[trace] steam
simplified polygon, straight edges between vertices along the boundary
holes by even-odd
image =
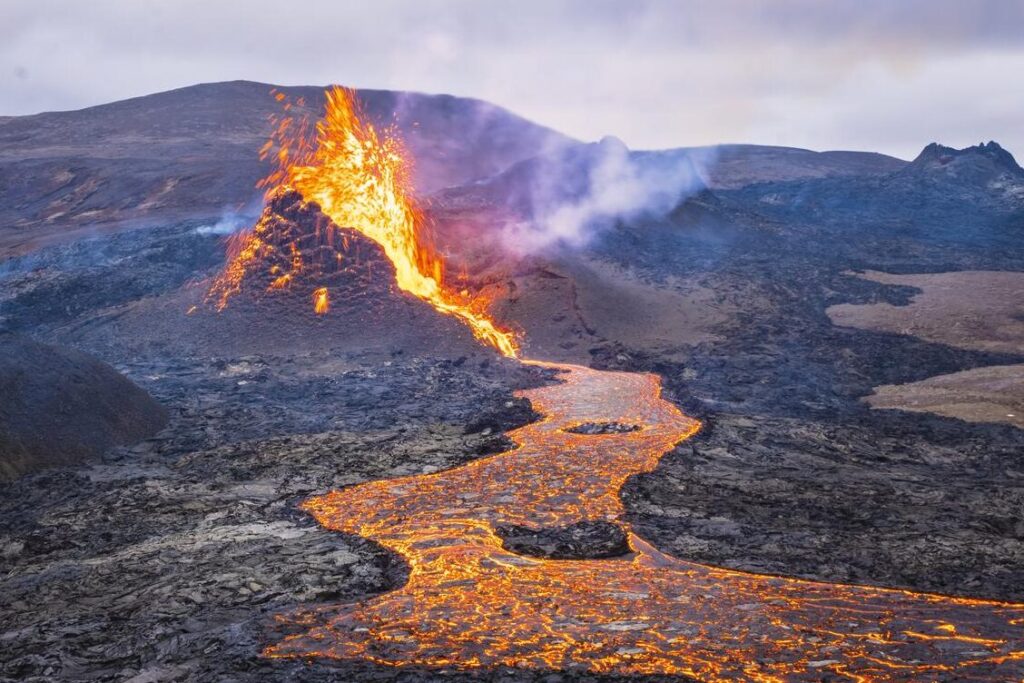
[[[220,236],[232,234],[248,226],[252,223],[254,217],[246,213],[240,213],[230,210],[223,214],[221,218],[213,225],[206,225],[196,228],[195,232],[200,235],[206,236],[211,235],[216,235]]]
[[[578,248],[584,246],[601,232],[621,221],[663,217],[685,200],[707,186],[707,171],[717,155],[713,148],[651,152],[631,152],[618,138],[606,137],[600,143],[568,147],[556,154],[523,163],[531,168],[509,171],[530,173],[527,195],[520,200],[527,205],[528,219],[507,225],[502,238],[507,249],[522,254],[535,253],[557,247]]]

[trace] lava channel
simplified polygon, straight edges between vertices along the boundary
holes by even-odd
[[[698,431],[700,424],[660,397],[660,382],[654,375],[599,371],[576,366],[544,364],[562,370],[564,383],[521,392],[545,418],[510,433],[518,448],[441,473],[361,484],[307,500],[302,506],[328,529],[365,536],[400,554],[410,565],[408,581],[402,588],[364,601],[297,611],[284,618],[303,626],[301,631],[264,651],[273,658],[318,656],[395,666],[412,665],[450,668],[513,667],[599,673],[687,675],[703,681],[1020,681],[1024,673],[1024,605],[750,574],[683,561],[663,554],[629,530],[618,491],[629,476],[654,469],[662,454]],[[618,558],[591,560],[546,560],[505,551],[494,527],[510,524],[538,528],[588,521],[612,521],[627,530],[632,553]],[[642,427],[633,431],[581,435],[564,430],[589,422],[614,422]]]

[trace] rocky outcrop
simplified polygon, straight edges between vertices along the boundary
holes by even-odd
[[[112,446],[129,444],[155,433],[167,422],[166,411],[143,390],[108,365],[88,355],[72,350],[38,343],[18,335],[0,335],[0,481],[13,479],[24,473],[59,464],[71,464],[100,454]]]
[[[1003,148],[994,140],[987,143],[983,143],[958,150],[935,142],[928,144],[913,162],[911,166],[919,168],[934,163],[945,165],[959,158],[974,156],[987,158],[994,163],[1018,174],[1024,174],[1024,170],[1016,162],[1012,154]]]
[[[1004,176],[1024,181],[1024,171],[1010,152],[1004,149],[996,142],[990,141],[958,150],[933,142],[925,147],[914,161],[903,170],[910,174],[949,174],[963,181],[985,183]]]
[[[567,432],[589,435],[598,435],[624,433],[641,430],[640,425],[611,421],[613,422],[587,422],[564,430]]]
[[[524,526],[510,525],[499,526],[494,530],[503,541],[503,548],[519,554],[550,559],[595,559],[621,556],[630,552],[627,536],[621,527],[613,523],[602,521],[581,521],[567,526],[533,529]]]

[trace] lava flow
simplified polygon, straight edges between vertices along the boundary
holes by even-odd
[[[660,397],[660,383],[654,375],[598,371],[574,366],[552,366],[565,372],[562,384],[522,392],[546,418],[509,433],[518,448],[442,473],[366,483],[313,498],[302,506],[327,528],[367,537],[400,554],[410,567],[408,582],[398,590],[360,602],[296,613],[292,618],[309,629],[267,649],[269,657],[323,656],[384,664],[468,668],[499,666],[629,674],[683,674],[705,681],[1017,681],[1024,675],[1024,606],[877,588],[840,585],[742,573],[682,561],[659,552],[628,529],[618,490],[631,475],[652,470],[664,452],[696,432],[700,425]],[[628,530],[632,555],[600,560],[545,560],[505,551],[494,527],[511,524],[536,528],[566,525],[585,520],[612,521]],[[642,427],[636,431],[591,435],[565,431],[583,423],[611,421]]]
[[[659,552],[630,530],[618,492],[630,476],[653,470],[662,455],[698,430],[700,424],[660,397],[660,383],[654,375],[609,372],[547,364],[563,373],[561,384],[522,392],[546,418],[509,433],[518,448],[441,473],[368,483],[313,498],[303,505],[324,527],[369,538],[402,556],[410,567],[408,582],[397,590],[360,602],[295,612],[291,619],[305,630],[266,650],[268,657],[322,656],[381,664],[460,668],[503,667],[631,674],[680,674],[707,681],[1014,681],[1024,676],[1024,605],[754,575],[682,561]],[[353,229],[378,243],[393,264],[398,287],[466,323],[477,337],[509,357],[518,354],[515,338],[489,320],[487,303],[448,289],[443,282],[444,263],[430,246],[422,217],[406,193],[407,164],[395,139],[362,122],[347,90],[329,91],[326,116],[311,143],[301,120],[285,116],[265,151],[277,148],[278,169],[264,181],[279,199],[294,191],[318,206],[334,225]],[[210,301],[223,308],[251,269],[264,268],[270,291],[288,290],[300,276],[343,260],[342,251],[332,252],[333,227],[314,224],[315,263],[303,257],[308,235],[292,235],[298,223],[275,218],[271,204],[257,225],[235,242],[229,266],[210,291]],[[627,531],[631,553],[615,559],[554,560],[523,556],[505,549],[496,531],[499,526],[562,527],[585,521],[612,522]],[[318,282],[309,292],[316,314],[329,314],[328,289]],[[590,422],[640,427],[632,430],[570,430]]]
[[[326,93],[326,111],[311,140],[306,119],[292,114],[292,103],[283,102],[285,115],[280,118],[274,133],[261,152],[265,155],[276,149],[277,168],[260,183],[267,188],[267,198],[295,190],[307,201],[314,203],[334,223],[313,235],[278,235],[274,216],[266,211],[253,228],[232,241],[228,266],[209,291],[207,301],[222,310],[240,289],[244,277],[255,268],[267,268],[274,277],[270,290],[287,290],[301,273],[314,280],[328,269],[336,268],[344,256],[340,237],[335,246],[334,225],[354,230],[379,244],[395,268],[396,286],[467,325],[476,338],[512,358],[519,352],[514,334],[497,326],[487,314],[489,299],[444,285],[445,262],[432,246],[424,216],[410,196],[408,178],[411,167],[397,137],[386,131],[381,134],[361,117],[352,91],[336,87]],[[319,246],[330,246],[338,262],[305,263],[300,243],[311,239]],[[317,282],[312,295],[316,315],[328,313],[328,290]]]

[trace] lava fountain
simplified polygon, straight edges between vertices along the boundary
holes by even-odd
[[[444,280],[445,263],[432,244],[427,222],[411,196],[409,179],[410,165],[398,137],[390,129],[379,133],[374,126],[364,121],[352,92],[337,86],[326,93],[326,113],[311,135],[306,118],[292,114],[293,107],[280,92],[276,95],[285,107],[272,136],[260,153],[265,157],[273,152],[277,167],[261,183],[268,197],[295,190],[308,202],[316,203],[334,225],[351,229],[376,242],[394,266],[397,288],[425,301],[442,314],[451,315],[466,324],[476,338],[509,357],[517,357],[518,347],[514,333],[497,325],[486,312],[491,302],[485,297],[472,295],[466,290],[446,287]],[[266,210],[254,227],[235,238],[230,245],[228,266],[208,292],[207,301],[222,310],[240,289],[243,278],[250,270],[266,267],[273,271],[272,289],[287,289],[301,272],[316,279],[315,267],[304,262],[297,238],[282,239],[273,233],[277,223]],[[328,313],[328,290],[318,285],[311,295],[317,315]],[[283,266],[276,257],[284,242],[290,252]],[[333,242],[332,226],[324,226],[327,242]],[[340,244],[336,256],[341,260]]]
[[[698,431],[700,425],[662,398],[657,376],[524,361],[553,368],[563,376],[560,384],[521,392],[545,418],[509,433],[517,448],[440,473],[365,483],[311,498],[302,507],[329,529],[364,536],[401,555],[411,568],[405,586],[360,602],[298,610],[282,617],[302,631],[265,650],[274,659],[319,656],[393,666],[413,665],[465,669],[501,667],[593,673],[685,675],[705,681],[1018,681],[1024,679],[1024,605],[743,573],[684,561],[659,552],[631,530],[618,492],[630,476],[653,470],[663,454]],[[349,91],[329,91],[326,114],[310,144],[303,125],[286,116],[275,134],[278,168],[266,181],[271,192],[293,192],[318,205],[335,225],[350,227],[377,242],[395,265],[397,286],[466,323],[478,338],[508,356],[517,355],[516,340],[487,317],[486,304],[448,290],[443,283],[444,263],[429,245],[422,217],[405,192],[405,160],[395,138],[361,122]],[[628,535],[630,552],[622,557],[594,560],[550,560],[507,551],[496,530],[504,524],[539,529],[590,521],[617,523]],[[279,223],[265,218],[235,242],[230,263],[209,294],[218,308],[227,304],[248,269],[270,267],[271,288],[289,288],[295,275],[310,268],[298,246],[271,234]],[[637,429],[607,433],[578,433],[577,426],[592,422],[620,423]],[[317,314],[328,313],[327,288],[310,292]]]

